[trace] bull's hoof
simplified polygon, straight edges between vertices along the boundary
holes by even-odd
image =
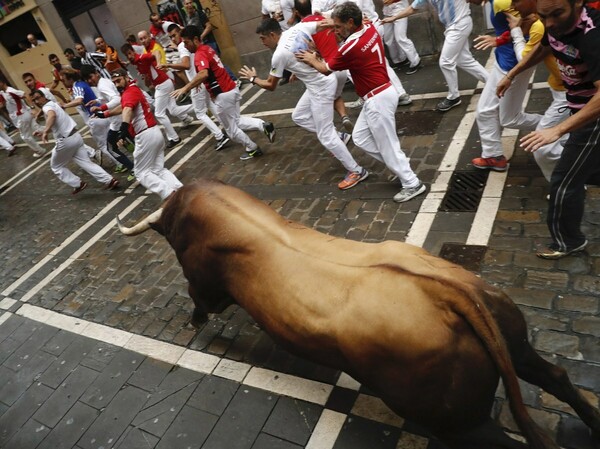
[[[192,313],[190,321],[190,325],[197,329],[201,328],[203,324],[205,324],[208,320],[208,316],[200,310],[196,307]]]

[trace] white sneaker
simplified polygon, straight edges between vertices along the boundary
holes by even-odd
[[[400,203],[408,201],[417,196],[425,192],[426,188],[424,184],[420,183],[420,184],[412,188],[402,188],[402,190],[393,197],[393,200]]]
[[[182,129],[186,129],[192,124],[193,120],[194,119],[190,116],[185,116],[187,117],[182,120]]]
[[[412,104],[412,100],[409,95],[408,93],[405,93],[401,95],[400,94],[398,102],[398,106],[406,106]]]
[[[351,134],[342,131],[338,131],[338,134],[340,138],[346,146],[348,144],[351,138]]]
[[[353,109],[362,108],[364,104],[364,100],[363,99],[359,97],[356,101],[346,104],[346,107]]]

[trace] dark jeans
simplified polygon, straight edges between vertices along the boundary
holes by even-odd
[[[551,235],[554,241],[553,248],[562,251],[571,250],[578,247],[584,243],[586,239],[581,230],[581,223],[584,211],[585,189],[585,184],[597,184],[600,180],[600,118],[571,133],[565,145],[560,159],[552,174],[550,184],[551,188],[547,222]]]
[[[119,132],[117,131],[109,130],[107,138],[107,144],[108,150],[115,158],[121,164],[131,171],[134,166],[133,162],[121,151],[117,145],[119,138]]]

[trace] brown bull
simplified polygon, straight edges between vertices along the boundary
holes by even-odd
[[[503,293],[462,268],[436,257],[417,247],[393,241],[371,244],[330,237],[283,218],[266,205],[238,189],[213,181],[201,181],[180,189],[156,212],[133,228],[119,227],[127,235],[136,235],[150,227],[164,235],[175,251],[189,284],[189,292],[195,304],[192,322],[195,326],[206,320],[209,313],[221,313],[229,304],[236,303],[243,307],[268,334],[290,351],[317,362],[346,372],[378,394],[395,413],[425,427],[451,448],[521,448],[526,446],[511,439],[489,418],[498,381],[502,377],[514,418],[532,448],[540,449],[559,448],[533,422],[523,404],[517,377],[539,386],[571,406],[596,435],[600,435],[600,415],[572,385],[565,370],[542,359],[528,343],[525,320],[516,305]]]

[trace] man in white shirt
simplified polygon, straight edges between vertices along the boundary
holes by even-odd
[[[34,157],[41,157],[47,152],[35,139],[33,136],[34,131],[41,129],[35,121],[30,108],[25,102],[25,92],[16,89],[8,85],[5,79],[0,79],[0,94],[3,98],[10,118],[15,127],[19,130],[22,140],[34,151]]]
[[[91,161],[88,155],[89,151],[82,137],[77,130],[75,121],[56,103],[48,100],[40,90],[35,90],[31,95],[32,100],[44,113],[46,120],[46,127],[41,131],[36,131],[36,135],[41,136],[43,142],[48,143],[48,135],[51,130],[57,143],[52,151],[51,162],[51,169],[61,181],[73,188],[72,194],[77,194],[87,187],[87,183],[73,173],[68,169],[67,164],[72,160],[99,182],[103,183],[105,189],[111,190],[117,188],[119,184],[118,180],[114,179],[101,167]]]
[[[309,131],[316,133],[321,144],[337,158],[348,172],[346,176],[337,186],[343,190],[353,187],[368,177],[369,172],[358,164],[347,149],[346,144],[350,139],[350,135],[336,132],[333,122],[333,103],[335,99],[337,87],[336,78],[323,75],[312,67],[298,60],[294,54],[308,49],[310,44],[314,45],[311,35],[317,32],[317,22],[301,22],[283,33],[277,19],[264,19],[257,29],[257,33],[264,45],[274,51],[271,64],[271,72],[266,80],[261,79],[256,76],[256,69],[245,66],[240,70],[240,75],[259,87],[269,90],[274,91],[286,68],[306,85],[306,90],[298,102],[291,117],[295,123]]]

